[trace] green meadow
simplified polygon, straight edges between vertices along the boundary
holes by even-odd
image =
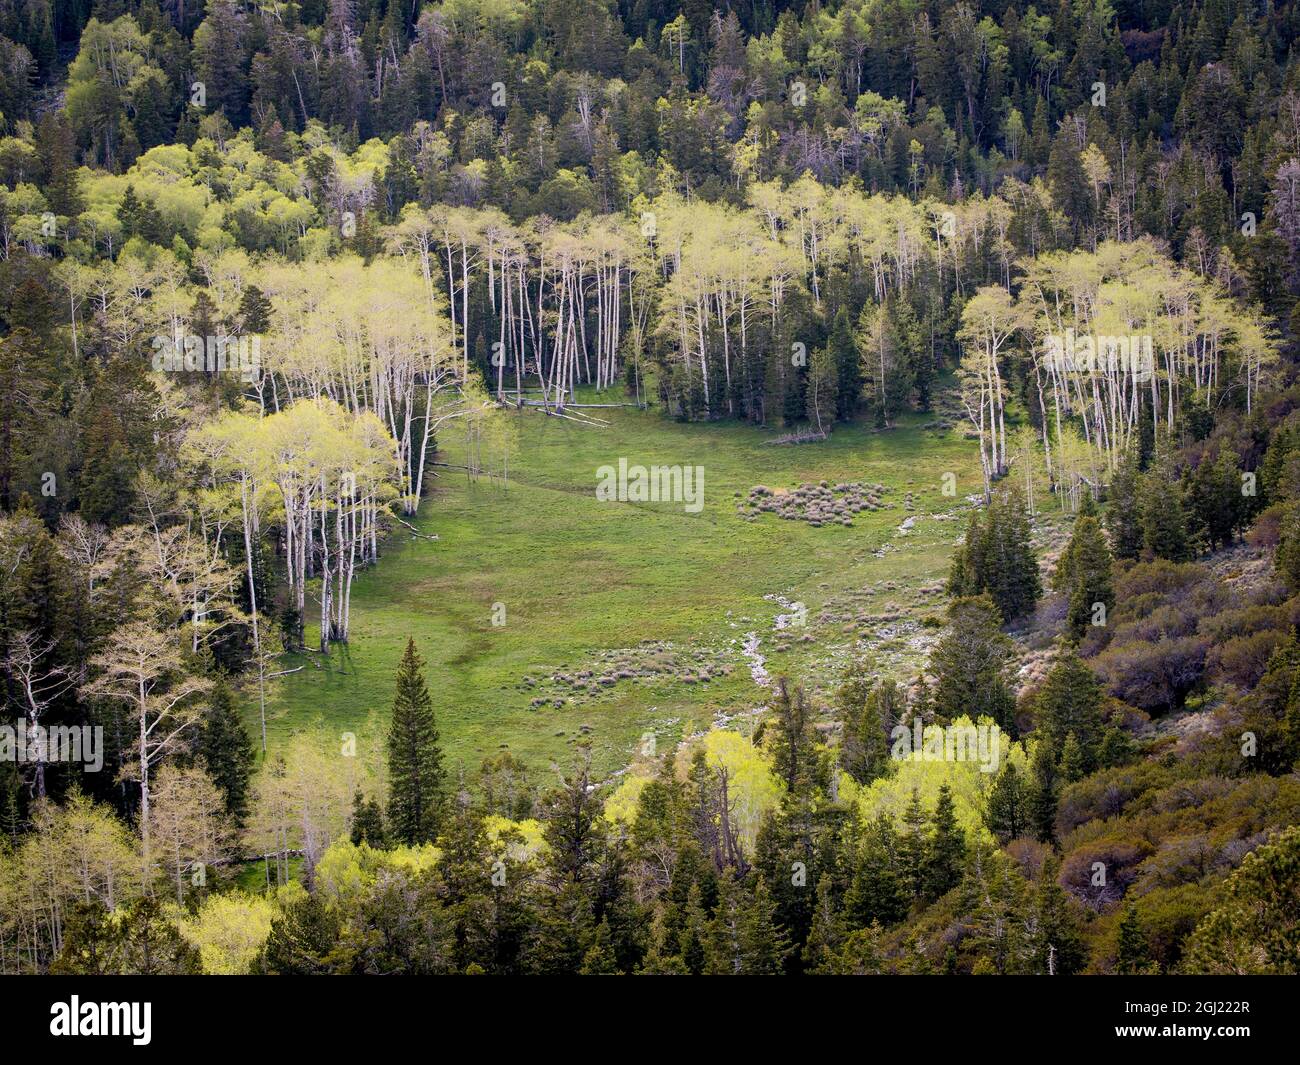
[[[903,674],[921,660],[943,605],[938,591],[954,541],[964,532],[965,497],[980,490],[976,450],[958,431],[925,427],[920,416],[886,432],[841,425],[826,442],[775,446],[777,432],[729,423],[681,424],[654,410],[624,409],[589,411],[610,424],[602,428],[526,410],[507,413],[518,429],[507,482],[451,468],[464,462],[465,441],[455,428],[442,434],[434,487],[413,524],[432,541],[396,525],[378,565],[360,574],[353,586],[351,640],[346,649],[290,657],[281,669],[300,669],[274,682],[267,711],[271,751],[294,731],[355,732],[363,744],[381,744],[395,667],[409,635],[423,654],[449,766],[472,771],[484,757],[508,748],[536,773],[573,763],[579,742],[590,746],[595,771],[605,775],[629,763],[647,732],[663,744],[722,719],[744,721],[767,697],[751,673],[756,663],[825,691],[851,654],[870,653],[881,669]],[[821,481],[881,484],[880,509],[857,512],[850,526],[784,519],[771,512],[748,518],[737,510],[757,483],[778,491]],[[598,501],[597,469],[627,463],[704,467],[704,507],[688,514],[683,503]],[[944,474],[956,475],[956,496],[943,494]],[[779,614],[794,622],[777,629]]]

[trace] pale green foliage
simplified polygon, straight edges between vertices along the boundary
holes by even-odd
[[[484,830],[487,837],[495,846],[504,838],[509,838],[506,849],[509,860],[513,862],[522,862],[539,857],[550,848],[544,837],[542,822],[532,818],[521,821],[514,821],[499,815],[489,815],[484,820]]]
[[[333,842],[321,857],[316,869],[317,885],[324,897],[345,906],[361,898],[384,870],[401,870],[412,873],[431,870],[435,867],[441,854],[438,848],[430,844],[415,846],[396,846],[389,850],[374,850],[364,843],[356,846],[344,837]]]
[[[212,975],[245,975],[269,934],[272,920],[276,913],[276,904],[265,896],[235,892],[208,897],[195,915],[186,917],[177,923],[181,934],[199,950],[204,973]]]
[[[639,799],[644,788],[653,778],[648,772],[633,772],[624,775],[612,793],[605,802],[602,813],[603,818],[610,823],[630,827],[636,820]]]
[[[883,813],[901,819],[915,790],[926,809],[933,809],[941,786],[947,784],[952,792],[957,821],[969,840],[979,839],[992,840],[983,819],[988,794],[997,773],[982,771],[977,760],[926,759],[924,745],[922,751],[907,751],[903,757],[891,759],[894,770],[890,775],[876,780],[864,788],[845,773],[840,773],[839,794],[842,801],[857,806],[864,821],[869,821]],[[1024,746],[1000,733],[999,769],[1008,762],[1027,773],[1028,759]],[[977,724],[963,716],[952,722],[956,728],[969,728],[976,724],[988,726],[991,721],[982,718]],[[932,737],[944,735],[937,726],[928,726],[923,743],[934,742]]]
[[[766,754],[746,738],[733,731],[715,728],[705,735],[703,742],[707,763],[712,768],[724,768],[728,775],[728,796],[733,805],[733,811],[742,846],[750,853],[764,815],[778,804],[782,786],[772,769]]]

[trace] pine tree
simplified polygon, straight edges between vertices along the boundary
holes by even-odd
[[[1030,940],[1033,970],[1038,975],[1071,975],[1080,971],[1087,960],[1087,950],[1069,898],[1057,881],[1060,865],[1059,859],[1052,855],[1044,859],[1035,891],[1033,931]]]
[[[1294,975],[1300,967],[1300,929],[1295,916],[1300,910],[1300,826],[1291,825],[1273,836],[1270,841],[1251,852],[1218,890],[1216,907],[1202,918],[1186,943],[1181,969],[1190,974],[1251,975]]]
[[[1086,663],[1073,651],[1065,650],[1057,656],[1034,701],[1035,732],[1054,750],[1063,753],[1067,735],[1073,735],[1079,750],[1079,766],[1085,774],[1094,770],[1099,764],[1104,727],[1101,710],[1103,696],[1100,684]]]
[[[396,692],[388,741],[388,763],[390,782],[389,822],[395,840],[408,844],[427,843],[436,839],[442,820],[446,794],[446,781],[434,712],[423,674],[423,662],[411,638],[397,672]]]
[[[802,952],[803,971],[810,974],[824,974],[833,967],[833,959],[842,947],[845,937],[842,912],[835,906],[831,891],[831,877],[822,877],[818,883],[811,930]]]
[[[776,919],[776,906],[765,880],[760,877],[755,886],[752,897],[745,909],[740,924],[740,942],[742,961],[740,975],[780,975],[791,952],[791,946],[788,936]]]
[[[1176,476],[1171,459],[1167,455],[1160,458],[1143,479],[1143,494],[1142,517],[1144,544],[1156,557],[1175,562],[1186,562],[1192,558],[1192,550],[1184,504],[1183,488]]]
[[[1084,766],[1084,760],[1082,750],[1074,733],[1070,732],[1067,736],[1062,746],[1059,767],[1061,776],[1065,783],[1073,783],[1083,778],[1087,772]]]
[[[1014,735],[1015,702],[1008,677],[1011,642],[1000,630],[1000,619],[997,609],[987,596],[957,599],[948,607],[949,628],[936,646],[931,658],[930,671],[936,677],[933,693],[935,714],[945,721],[964,715],[974,720],[987,716],[1003,730]]]
[[[1109,487],[1105,520],[1115,557],[1121,559],[1137,559],[1144,543],[1143,519],[1140,498],[1141,482],[1136,452],[1131,449],[1124,457]]]
[[[226,812],[237,826],[243,827],[248,811],[248,793],[251,770],[255,759],[252,743],[239,715],[232,690],[226,682],[220,681],[213,688],[209,702],[209,709],[198,735],[196,754],[207,773],[224,797]]]
[[[861,784],[866,784],[887,774],[889,770],[890,748],[890,733],[904,709],[904,699],[896,683],[888,678],[875,682],[872,674],[863,663],[854,663],[836,693],[836,705],[843,723],[843,738],[840,760],[840,766]]]
[[[931,822],[932,826],[926,858],[925,881],[925,896],[930,899],[937,899],[946,894],[960,883],[965,859],[965,835],[957,823],[951,788],[945,783],[940,786],[935,809]]]
[[[902,817],[902,827],[898,839],[898,857],[902,884],[909,897],[915,900],[921,898],[926,888],[927,858],[927,818],[919,796],[918,790],[914,788]]]
[[[986,809],[985,820],[989,829],[1000,842],[1006,843],[1025,834],[1029,826],[1028,797],[1023,779],[1015,766],[1008,762],[997,775],[990,790]]]
[[[835,367],[836,379],[835,409],[837,418],[842,421],[850,421],[856,413],[860,402],[862,387],[862,378],[859,355],[853,334],[847,309],[841,305],[835,316],[829,343],[830,356]]]
[[[1069,633],[1076,640],[1081,639],[1091,625],[1099,622],[1104,625],[1114,607],[1115,597],[1111,574],[1112,556],[1099,522],[1095,516],[1081,514],[1076,520],[1070,541],[1060,561],[1055,577],[1057,589],[1067,595],[1069,604],[1066,622]]]
[[[1056,764],[1057,754],[1049,742],[1041,742],[1036,746],[1031,766],[1031,778],[1027,805],[1029,825],[1039,842],[1050,843],[1055,839],[1055,824],[1059,786]]]
[[[1130,903],[1126,908],[1118,929],[1117,952],[1115,971],[1123,975],[1137,975],[1149,971],[1153,963],[1150,958],[1147,936],[1134,904]]]
[[[364,843],[374,849],[383,849],[387,843],[381,808],[377,800],[372,797],[367,799],[361,791],[357,790],[354,795],[350,838],[352,843],[358,846]]]

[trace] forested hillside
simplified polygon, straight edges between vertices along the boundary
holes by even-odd
[[[0,0],[0,971],[19,973],[1296,974],[1300,961],[1300,84],[1295,3],[881,0],[701,4],[663,0]]]

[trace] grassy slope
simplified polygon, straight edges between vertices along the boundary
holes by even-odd
[[[952,543],[965,524],[924,517],[934,512],[954,513],[979,486],[974,446],[958,434],[920,429],[920,418],[886,434],[841,426],[827,443],[771,447],[773,433],[734,424],[676,424],[655,411],[595,411],[612,423],[603,430],[529,411],[513,414],[520,432],[508,491],[484,478],[470,485],[463,472],[443,469],[416,522],[440,541],[420,540],[398,527],[377,567],[360,575],[353,589],[351,643],[324,663],[318,654],[288,663],[306,668],[278,682],[270,710],[271,749],[292,730],[315,727],[359,733],[363,744],[379,742],[391,695],[393,672],[408,634],[414,636],[428,663],[428,676],[451,765],[473,769],[484,756],[507,746],[537,771],[553,760],[569,763],[573,744],[587,733],[598,773],[625,765],[643,732],[654,729],[663,741],[764,701],[739,650],[746,632],[758,632],[768,669],[829,680],[854,640],[867,639],[887,665],[905,666],[919,654],[914,623],[899,634],[888,615],[941,610],[918,589],[943,577]],[[557,707],[530,705],[539,693],[521,681],[586,666],[600,649],[634,648],[644,640],[666,640],[732,665],[729,675],[694,685],[669,678],[625,680]],[[746,522],[735,506],[756,482],[778,489],[822,479],[885,483],[887,509],[858,515],[853,528],[809,525],[768,515]],[[685,514],[680,504],[601,503],[595,499],[596,469],[623,456],[631,463],[705,466],[705,507],[699,514]],[[772,592],[808,605],[812,640],[796,640],[779,653],[772,622],[781,607],[762,597]],[[454,430],[443,438],[443,461],[462,462],[462,444]],[[940,478],[948,470],[958,474],[958,500],[942,496]],[[856,591],[855,616],[869,620],[846,623],[844,593]],[[505,603],[507,625],[492,626],[492,604]],[[910,514],[921,515],[912,531],[900,537],[896,528]],[[915,511],[903,509],[908,491],[915,493]]]

